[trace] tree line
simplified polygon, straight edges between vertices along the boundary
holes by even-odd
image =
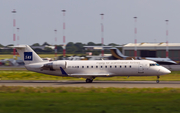
[[[86,44],[84,44],[80,42],[72,43],[74,42],[68,42],[66,46],[66,53],[69,54],[85,54],[87,52],[91,52],[95,55],[97,55],[101,53],[101,50],[87,50],[83,47],[86,46],[100,46],[103,44],[99,43],[89,42]],[[13,46],[13,44],[10,44],[5,46],[1,44],[0,45],[0,54],[12,54],[13,49],[8,47],[9,46]],[[45,49],[36,48],[33,50],[39,54],[53,54],[54,52],[54,50],[48,47],[43,48]],[[41,45],[39,43],[35,43],[29,46],[49,46],[52,45],[46,42],[45,42]],[[62,54],[63,52],[63,50],[62,45],[55,45],[57,46],[57,50],[58,54]],[[112,43],[111,43],[107,45],[103,45],[106,46],[118,46],[118,44]],[[110,53],[109,50],[104,50],[104,53]]]

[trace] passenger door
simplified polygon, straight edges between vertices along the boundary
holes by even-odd
[[[144,73],[144,69],[142,64],[139,64],[138,73]]]

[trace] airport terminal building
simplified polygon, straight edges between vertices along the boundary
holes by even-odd
[[[129,56],[134,56],[134,54],[135,46],[137,49],[137,56],[142,57],[158,57],[165,58],[166,56],[166,43],[139,43],[135,44],[133,43],[129,43],[127,44],[122,46],[122,51],[124,55]],[[180,43],[168,43],[169,57],[171,59],[175,61],[180,61]]]

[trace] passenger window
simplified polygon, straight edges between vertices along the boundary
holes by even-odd
[[[103,66],[100,67],[103,68]]]
[[[93,66],[90,67],[93,68]]]
[[[86,67],[89,68],[89,66]]]
[[[107,66],[104,67],[107,68]]]
[[[116,65],[115,68],[117,67]]]
[[[79,68],[79,66],[76,67]]]
[[[126,69],[126,66],[125,67]]]
[[[130,66],[129,66],[130,68],[132,67]]]
[[[112,66],[109,67],[112,68]]]
[[[84,66],[81,67],[84,68]]]
[[[121,69],[121,66],[120,67]]]
[[[98,66],[95,67],[98,68]]]

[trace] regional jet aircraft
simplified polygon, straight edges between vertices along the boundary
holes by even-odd
[[[155,82],[159,83],[159,79],[160,75],[164,75],[172,72],[169,70],[157,64],[156,62],[147,60],[106,60],[76,61],[78,60],[73,61],[69,60],[49,61],[44,61],[27,45],[20,45],[18,46],[14,46],[23,60],[25,64],[26,69],[32,71],[36,72],[41,73],[58,76],[75,77],[81,77],[86,78],[86,83],[90,83],[97,77],[102,77],[123,76],[157,76],[157,81]]]

